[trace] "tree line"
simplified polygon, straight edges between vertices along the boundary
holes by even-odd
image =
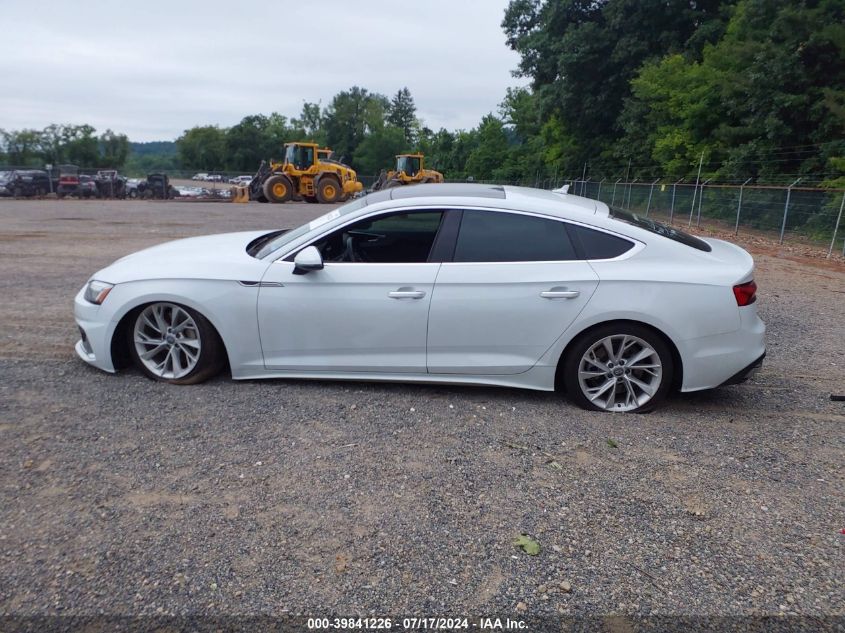
[[[392,164],[395,153],[423,151],[430,166],[444,172],[446,178],[530,182],[558,177],[695,179],[700,167],[702,178],[788,182],[796,178],[828,182],[842,175],[845,125],[845,0],[511,0],[501,23],[509,45],[521,58],[515,74],[527,80],[527,87],[508,89],[497,111],[487,114],[470,130],[431,129],[419,119],[411,91],[402,87],[391,98],[356,85],[335,95],[327,105],[305,102],[298,116],[252,114],[231,127],[199,126],[186,130],[166,152],[130,156],[130,164],[211,171],[253,172],[261,160],[281,157],[284,142],[306,140],[328,146],[363,175],[372,175]],[[47,155],[39,140],[21,144],[20,133],[3,134],[7,156]],[[81,161],[94,159],[93,147],[104,148],[103,138],[92,140],[93,128],[89,135],[78,133],[66,147],[68,160],[87,147]]]
[[[0,129],[0,163],[16,166],[32,166],[41,167],[46,164],[72,164],[82,167],[123,167],[129,154],[129,140],[125,134],[118,134],[109,129],[97,136],[95,128],[89,125],[51,124],[42,130],[28,129],[7,131]]]

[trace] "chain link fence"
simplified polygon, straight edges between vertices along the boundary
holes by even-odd
[[[738,234],[744,231],[764,234],[780,242],[799,242],[825,247],[829,258],[835,254],[845,258],[845,223],[842,218],[845,205],[845,190],[751,184],[733,185],[704,182],[699,184],[656,180],[651,182],[537,178],[508,182],[482,181],[491,184],[505,184],[553,189],[569,184],[569,193],[602,201],[612,207],[631,211],[677,227],[700,227],[702,223]]]

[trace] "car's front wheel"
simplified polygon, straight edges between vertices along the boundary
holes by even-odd
[[[666,396],[671,388],[674,370],[672,354],[666,342],[650,328],[631,323],[610,323],[586,332],[574,341],[564,362],[564,381],[569,397],[577,404],[585,409],[615,412],[636,412],[641,413],[653,410]]]
[[[171,302],[160,302],[147,305],[138,311],[128,331],[130,353],[137,366],[150,378],[175,384],[194,384],[202,382],[218,373],[224,364],[225,354],[219,335],[205,317],[191,309]]]

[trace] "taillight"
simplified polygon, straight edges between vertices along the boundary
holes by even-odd
[[[749,305],[756,301],[756,295],[757,285],[752,279],[751,281],[741,284],[733,286],[733,290],[737,303],[737,305],[741,307]]]

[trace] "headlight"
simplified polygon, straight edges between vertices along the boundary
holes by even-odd
[[[92,280],[87,285],[84,296],[85,300],[98,305],[102,304],[113,287],[114,285],[102,281]]]

